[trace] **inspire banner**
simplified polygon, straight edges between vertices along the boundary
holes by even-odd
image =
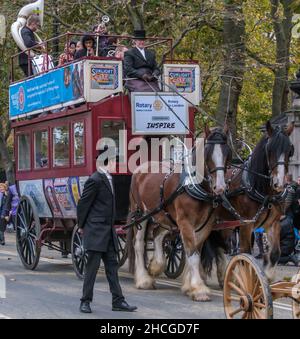
[[[56,69],[27,80],[11,85],[9,89],[10,107],[9,112],[11,120],[44,111],[56,108],[60,106],[65,106],[77,103],[82,101],[84,95],[83,74],[83,63],[82,61],[60,68]]]

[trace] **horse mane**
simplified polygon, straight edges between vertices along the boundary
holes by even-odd
[[[267,160],[267,156],[265,148],[268,141],[268,137],[264,136],[259,142],[252,153],[251,158],[249,169],[254,172],[264,175],[269,176],[269,169]],[[263,194],[267,193],[268,189],[270,186],[270,179],[265,178],[250,172],[249,173],[250,182],[252,188]]]

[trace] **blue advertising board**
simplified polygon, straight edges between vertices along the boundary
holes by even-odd
[[[62,105],[63,106],[67,103],[70,105],[82,101],[84,95],[83,76],[83,61],[53,70],[22,82],[17,83],[10,86],[9,91],[10,105],[9,114],[11,120],[27,115],[39,112]]]

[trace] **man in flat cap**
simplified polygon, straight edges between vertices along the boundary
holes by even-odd
[[[130,312],[135,311],[137,307],[131,306],[125,301],[119,281],[118,274],[118,265],[117,256],[118,244],[117,237],[114,226],[115,210],[115,197],[112,177],[110,173],[115,171],[117,155],[115,150],[105,153],[99,155],[96,163],[97,171],[92,174],[86,182],[84,188],[82,195],[77,206],[77,212],[78,226],[83,236],[83,244],[88,256],[85,272],[83,288],[83,293],[80,306],[80,311],[84,313],[91,313],[90,303],[92,302],[94,286],[101,259],[103,260],[106,274],[112,296],[112,311],[125,311]]]
[[[126,86],[130,91],[146,92],[159,91],[160,89],[158,85],[157,78],[160,73],[156,60],[155,52],[151,50],[145,48],[145,43],[146,35],[144,30],[135,30],[134,33],[134,37],[135,47],[125,52],[124,61],[124,69],[126,78],[134,78],[126,81]]]

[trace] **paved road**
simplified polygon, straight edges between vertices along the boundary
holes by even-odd
[[[120,278],[124,293],[129,303],[138,306],[138,312],[133,313],[111,312],[111,297],[104,274],[100,270],[95,290],[95,299],[92,305],[94,311],[90,316],[79,313],[78,308],[82,285],[81,281],[77,279],[73,271],[70,259],[61,259],[58,253],[43,248],[41,260],[36,271],[29,271],[24,269],[17,255],[14,240],[14,235],[10,233],[7,237],[7,245],[0,248],[0,274],[5,276],[7,288],[7,294],[5,299],[0,299],[0,318],[65,318],[82,318],[105,319],[121,318],[128,319],[183,319],[224,318],[222,292],[215,288],[214,278],[211,283],[213,288],[212,301],[207,303],[197,303],[192,301],[180,292],[180,280],[170,281],[163,278],[159,279],[156,291],[143,291],[135,289],[132,277],[123,268],[120,272]],[[290,302],[284,300],[275,304],[275,318],[291,318]],[[279,276],[290,276],[296,273],[296,268],[280,268]]]

